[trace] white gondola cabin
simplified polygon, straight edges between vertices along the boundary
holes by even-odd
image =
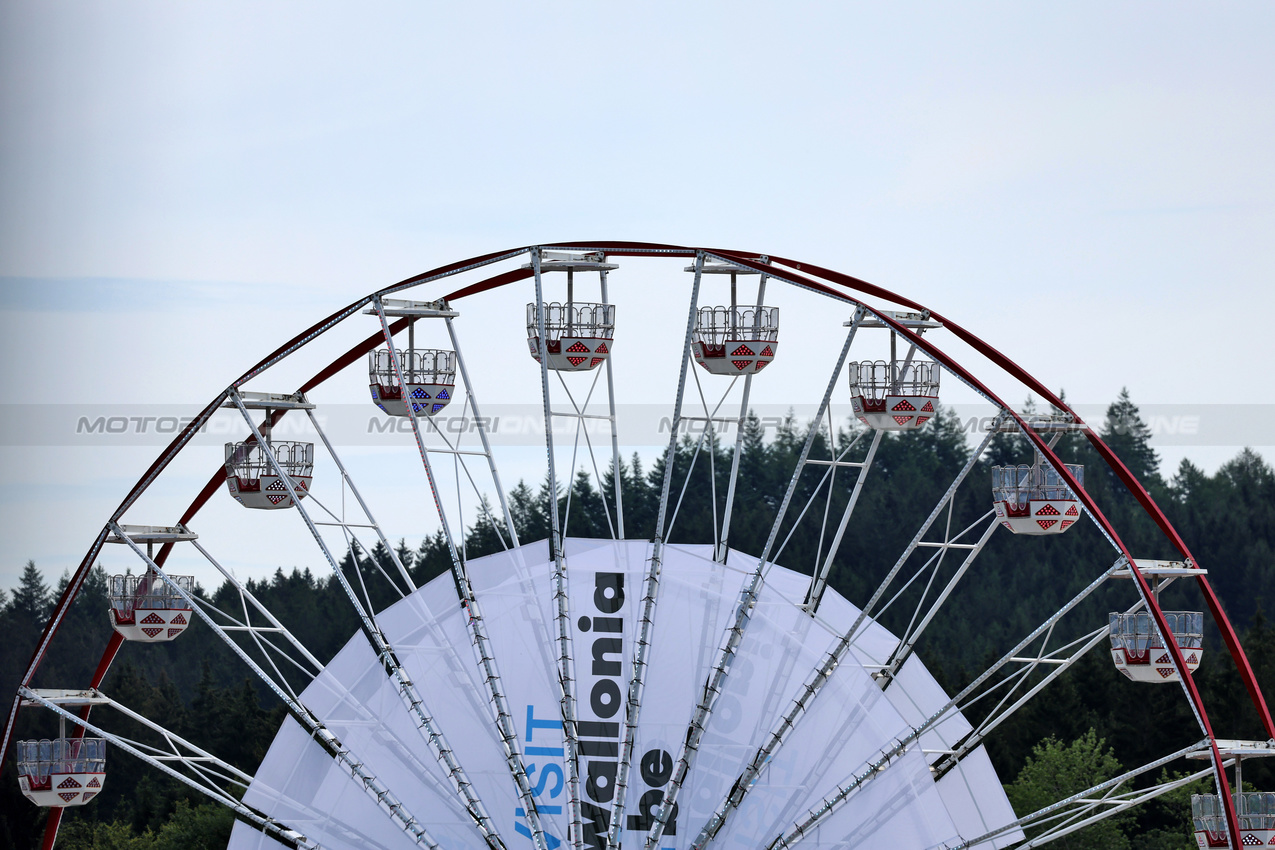
[[[1232,793],[1232,801],[1238,817],[1241,842],[1246,847],[1268,846],[1275,843],[1275,793],[1258,792]],[[1193,826],[1196,843],[1199,848],[1230,848],[1230,843],[1226,823],[1226,812],[1219,795],[1192,795],[1191,802]]]
[[[746,375],[758,373],[775,359],[778,344],[779,309],[774,307],[763,306],[766,278],[762,277],[759,283],[756,306],[738,304],[737,279],[740,275],[756,275],[760,272],[729,264],[705,263],[699,268],[702,275],[730,275],[731,304],[727,306],[706,306],[698,308],[691,339],[691,349],[695,362],[712,374],[727,375]],[[696,266],[688,266],[684,271],[695,272]]]
[[[112,575],[109,580],[109,612],[113,629],[128,640],[142,642],[163,642],[173,640],[189,626],[193,613],[185,598],[153,571],[148,570],[140,575]],[[169,576],[189,595],[195,590],[193,576]]]
[[[1147,683],[1168,683],[1181,681],[1171,657],[1148,610],[1109,614],[1112,663],[1130,680]],[[1196,611],[1163,611],[1172,639],[1180,651],[1189,671],[1193,672],[1199,667],[1203,653],[1203,613]],[[1161,589],[1176,578],[1200,576],[1206,572],[1187,563],[1139,559],[1135,561],[1136,570],[1149,582],[1158,605]],[[1133,578],[1132,570],[1126,565],[1112,575],[1117,579]]]
[[[408,416],[408,402],[417,415],[433,416],[445,408],[451,401],[455,392],[456,360],[455,353],[447,350],[417,349],[409,345],[407,349],[396,351],[406,388],[401,385],[388,348],[375,350],[369,354],[369,378],[372,400],[382,410],[392,416]]]
[[[17,770],[20,789],[25,797],[36,805],[44,807],[69,807],[82,805],[90,801],[101,791],[105,778],[106,741],[100,738],[61,738],[17,741]]]
[[[276,411],[311,410],[314,406],[299,393],[288,395],[242,392],[239,399],[246,410],[260,410],[265,412],[264,422],[257,427],[264,441],[264,446],[258,443],[255,436],[242,442],[232,442],[225,445],[225,470],[227,487],[231,495],[245,507],[257,509],[283,509],[293,507],[294,501],[280,472],[286,475],[298,499],[306,498],[311,488],[314,462],[314,444],[305,442],[272,440],[271,433]],[[224,406],[236,407],[232,401]]]
[[[1039,453],[1032,465],[992,466],[992,491],[995,510],[1000,523],[1015,534],[1042,535],[1063,533],[1081,517],[1081,506],[1076,496],[1044,458]],[[1083,465],[1066,464],[1067,470],[1083,486]]]
[[[194,577],[187,575],[167,575],[168,582],[148,565],[141,575],[114,575],[109,577],[108,595],[109,605],[108,612],[113,629],[127,640],[148,643],[171,641],[186,630],[192,620],[193,612],[187,600],[194,593]],[[107,543],[145,545],[148,562],[155,562],[154,544],[169,545],[177,542],[196,540],[198,536],[182,525],[170,527],[162,526],[122,525],[118,532],[107,536]]]
[[[1113,613],[1109,615],[1112,659],[1117,669],[1133,681],[1153,683],[1180,681],[1166,646],[1160,637],[1149,611],[1140,611],[1133,613]],[[1202,658],[1203,612],[1181,611],[1163,611],[1175,644],[1179,647],[1189,671],[1195,672]]]
[[[1230,796],[1236,814],[1242,847],[1275,846],[1275,793],[1238,791]],[[1221,797],[1216,794],[1192,795],[1191,808],[1194,834],[1197,846],[1203,850],[1230,847],[1225,808]],[[1234,778],[1231,787],[1242,790],[1244,782],[1242,768],[1245,758],[1269,757],[1275,753],[1271,741],[1245,741],[1218,739],[1215,743],[1223,762],[1233,762]],[[1188,759],[1208,761],[1212,758],[1211,747],[1187,754]]]
[[[556,371],[573,372],[589,371],[607,361],[614,347],[615,305],[607,303],[607,272],[619,267],[607,262],[601,253],[575,254],[545,251],[540,254],[539,272],[542,276],[550,272],[565,272],[567,276],[567,296],[565,302],[533,302],[526,305],[526,323],[529,353],[539,363],[543,347],[546,367]],[[575,301],[575,271],[598,271],[603,302]],[[543,345],[539,334],[542,321],[544,329]],[[535,268],[531,263],[523,268]]]
[[[908,347],[903,357],[899,357],[897,347],[900,336],[894,325],[899,325],[921,336],[928,330],[942,328],[942,324],[930,318],[928,313],[882,311],[878,314],[865,314],[857,321],[860,329],[876,328],[889,330],[889,359],[847,363],[852,408],[857,420],[875,430],[906,431],[919,429],[938,413],[941,370],[938,363],[915,359],[918,349],[914,341],[905,338]]]
[[[428,302],[384,299],[378,303],[386,318],[407,318],[408,339],[406,348],[393,346],[399,362],[397,371],[389,346],[372,351],[369,355],[369,386],[373,403],[389,415],[407,417],[409,401],[413,415],[435,416],[454,399],[458,357],[454,351],[430,348],[416,348],[416,322],[422,318],[443,319],[448,322],[460,315],[443,299]],[[366,315],[379,316],[378,308],[364,309]]]
[[[932,362],[910,362],[893,360],[854,362],[848,364],[849,379],[852,408],[858,420],[872,429],[895,431],[917,430],[937,414],[939,399],[940,365]]]

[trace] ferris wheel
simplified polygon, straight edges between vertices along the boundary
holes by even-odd
[[[1191,801],[1200,848],[1275,844],[1275,794],[1241,793],[1241,760],[1272,753],[1275,726],[1237,638],[1198,563],[1143,486],[1067,404],[1008,358],[947,317],[885,289],[809,263],[738,251],[631,242],[589,242],[528,246],[448,264],[365,296],[286,342],[211,401],[158,457],[105,523],[65,589],[15,697],[3,740],[6,757],[19,711],[52,711],[64,729],[56,739],[13,741],[22,792],[35,804],[52,808],[44,843],[52,847],[64,808],[89,804],[107,781],[108,743],[235,811],[231,847],[628,848],[793,847],[984,848],[1040,845],[1206,776],[1215,788]],[[1165,740],[1160,758],[1031,813],[1012,810],[984,745],[1003,723],[1093,650],[1109,655],[1132,687],[1177,688],[1200,727],[1193,741]],[[122,644],[180,641],[198,618],[289,710],[260,766],[252,776],[102,691],[103,680]],[[950,600],[981,554],[1009,534],[1045,539],[1090,525],[1110,546],[1081,591],[1055,610],[1044,611],[957,694],[946,693],[915,653],[921,636],[938,618],[964,615]],[[871,595],[849,600],[830,583],[836,565],[855,556],[851,522],[883,441],[927,426],[954,382],[994,406],[989,429],[933,505],[927,505]],[[547,479],[548,539],[520,540],[488,415],[485,376],[467,365],[461,340],[492,333],[464,325],[465,299],[490,293],[526,331],[525,380],[539,383],[538,419]],[[225,564],[251,536],[200,525],[212,499],[235,500],[237,514],[302,532],[339,582],[360,630],[325,662]],[[366,367],[368,402],[412,441],[418,488],[444,543],[450,570],[419,587],[378,520],[386,501],[324,428],[325,386]],[[755,382],[779,379],[779,344],[801,334],[836,340],[833,357],[802,369],[821,373],[812,426],[801,435],[788,481],[767,501],[759,551],[738,551],[744,432]],[[658,343],[681,351],[667,390],[667,445],[651,537],[626,527],[616,364]],[[108,542],[134,557],[137,571],[110,579],[111,640],[92,680],[54,690],[29,687],[66,612]],[[1191,674],[1202,663],[1205,613],[1216,623],[1271,741],[1234,741],[1216,734]],[[1168,561],[1130,550],[1084,485],[1084,469],[1055,451],[1067,434],[1085,438],[1180,555]],[[247,436],[229,443],[205,487],[161,516],[138,516],[139,503],[215,415],[241,418]],[[624,326],[643,294],[610,290],[610,275],[639,258],[686,280],[687,306],[670,311],[665,328]],[[1031,449],[1031,463],[995,467],[977,520],[953,524],[953,506],[997,434],[1016,434]],[[955,345],[1053,406],[1048,416],[1016,412],[950,352]],[[165,569],[181,552],[219,572],[238,598],[232,614],[196,594],[193,577]],[[582,510],[570,485],[582,471],[598,482],[606,538],[571,537]],[[1098,622],[1076,622],[1083,603],[1108,582],[1124,578],[1128,605]],[[774,294],[817,302],[822,326],[781,329]],[[1207,611],[1163,611],[1159,591],[1176,579],[1193,580]],[[499,551],[470,557],[464,538],[478,499]],[[711,537],[685,543],[672,531],[692,503],[711,515]],[[381,544],[388,558],[372,579],[341,569],[342,557]],[[798,565],[784,558],[801,526],[818,529],[815,556]],[[692,486],[694,464],[716,464],[718,443],[733,435],[729,467]],[[911,588],[915,609],[899,634],[878,621]],[[117,716],[162,736],[159,748],[112,730]],[[848,401],[857,424],[839,439],[830,408]],[[292,387],[271,384],[286,365],[311,377]],[[690,469],[673,462],[684,434],[692,433]],[[318,437],[307,441],[282,425],[300,417]],[[1184,775],[1160,773],[1180,759],[1202,760]],[[333,359],[316,342],[346,339]]]

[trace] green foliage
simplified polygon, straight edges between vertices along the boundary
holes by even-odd
[[[1046,738],[1034,747],[1014,782],[1005,788],[1016,813],[1021,817],[1113,778],[1123,772],[1121,765],[1103,739],[1092,729],[1068,745],[1051,736]],[[1112,816],[1085,829],[1054,840],[1050,845],[1061,850],[1129,850],[1130,843],[1122,828],[1132,818],[1127,812]],[[1029,832],[1029,837],[1044,831],[1042,827]]]

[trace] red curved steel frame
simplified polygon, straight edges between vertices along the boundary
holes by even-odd
[[[1065,411],[1083,425],[1079,416],[1058,396],[1006,356],[962,326],[916,302],[872,283],[819,266],[770,255],[765,263],[757,253],[653,243],[585,240],[529,246],[488,254],[444,266],[410,277],[361,299],[319,322],[278,348],[232,384],[197,415],[142,476],[109,519],[116,523],[224,401],[230,392],[370,303],[373,299],[518,256],[533,247],[637,256],[695,256],[701,252],[767,274],[773,278],[857,305],[862,303],[845,291],[870,296],[929,315],[966,344],[1059,410]],[[1024,434],[1078,496],[1113,546],[1132,564],[1134,558],[1102,511],[1044,440],[983,383],[933,343],[865,304],[897,333],[934,358],[984,398],[1012,416]],[[1275,724],[1237,635],[1203,571],[1196,580],[1268,736],[1275,739]],[[1241,847],[1237,820],[1213,730],[1200,695],[1176,642],[1165,640],[1192,709],[1211,744],[1217,782],[1226,812],[1232,846]],[[1086,437],[1185,560],[1198,568],[1198,563],[1153,498],[1094,430],[1085,427]],[[105,525],[68,583],[49,620],[20,684],[27,686],[38,669],[50,644],[108,535]],[[310,391],[375,348],[384,338],[376,332],[348,350],[299,388],[302,393]],[[533,274],[527,269],[514,269],[447,293],[444,298],[455,300],[524,280]],[[218,468],[178,521],[188,524],[225,481],[224,467]],[[1171,631],[1145,577],[1131,569],[1143,600],[1163,635]],[[93,676],[91,687],[99,687],[124,640],[114,633]],[[15,695],[0,744],[0,754],[6,754],[21,702]],[[51,810],[42,847],[51,848],[56,837],[62,809]],[[156,554],[156,563],[164,564],[173,545],[169,542]],[[390,326],[395,334],[407,326],[406,318]],[[88,719],[88,707],[81,709],[81,718]],[[274,422],[285,413],[276,410]]]

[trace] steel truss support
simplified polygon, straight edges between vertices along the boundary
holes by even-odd
[[[567,779],[569,831],[568,842],[572,850],[580,850],[583,843],[578,753],[579,749],[576,706],[575,681],[567,568],[560,527],[552,422],[551,396],[548,369],[548,351],[540,249],[532,249],[530,255],[535,287],[537,327],[549,482],[549,511],[551,523],[550,554],[554,564],[553,579],[555,623],[555,639],[558,651],[558,673],[560,712],[562,717]]]
[[[947,552],[953,548],[967,550],[967,555],[920,620],[916,621],[930,589],[929,584],[918,603],[911,622],[880,674],[883,688],[892,682],[894,677],[913,651],[921,635],[931,622],[992,536],[1000,526],[996,520],[994,510],[989,512],[952,538],[949,528],[945,530],[945,540],[930,547],[938,549],[929,560],[933,565],[931,584],[936,577]],[[989,523],[975,543],[961,543],[961,538],[984,522]],[[924,572],[925,566],[917,574]]]
[[[838,809],[861,787],[886,769],[925,733],[940,723],[974,694],[998,671],[1013,661],[1023,650],[1052,629],[1058,621],[1092,593],[1115,572],[1126,566],[1126,559],[1122,557],[1034,630],[1018,644],[920,725],[898,738],[893,746],[881,752],[877,760],[868,765],[860,774],[849,778],[789,831],[777,837],[767,845],[767,850],[791,847]],[[833,668],[821,667],[830,675]]]
[[[459,596],[466,612],[467,629],[486,685],[509,771],[524,810],[537,850],[549,850],[518,745],[516,733],[478,602],[456,547],[429,460],[416,411],[409,402],[406,409],[451,558],[453,574]],[[383,663],[399,683],[401,692],[420,721],[422,730],[428,730],[428,739],[440,755],[445,754],[458,777],[465,776],[433,719],[426,713],[423,701],[370,613],[360,611],[366,632],[373,641]],[[372,300],[379,319],[396,378],[401,387],[408,386],[381,298],[377,296]],[[459,787],[468,809],[476,816],[481,815],[484,837],[491,841],[500,839],[476,792],[466,777]],[[312,531],[339,576],[340,571],[312,524]],[[308,524],[309,518],[300,502],[294,496],[294,501]],[[280,470],[281,479],[291,488],[290,479]],[[347,593],[358,609],[358,602],[348,588]]]
[[[823,562],[812,577],[812,582],[805,601],[805,609],[812,614],[817,611],[827,586],[827,581],[850,519],[853,513],[884,433],[876,430],[866,456],[861,464],[845,464],[858,468],[858,474],[849,499]],[[835,481],[835,469],[843,463],[834,458],[831,463],[831,474]],[[830,447],[835,447],[835,435],[830,424]],[[832,499],[832,485],[830,482],[828,501],[830,507]]]
[[[501,482],[492,451],[485,421],[479,412],[478,404],[451,317],[447,316],[444,320],[455,354],[466,392],[467,402],[471,410],[497,494],[500,507],[512,548],[516,548],[520,545],[505,492]]]
[[[1135,778],[1192,754],[1210,751],[1210,741],[1206,739],[1197,743],[1075,794],[985,834],[951,847],[946,850],[964,850],[986,844],[998,836],[1026,827],[1045,826],[1044,831],[1016,846],[1020,848],[1038,847],[1173,790],[1187,785],[1214,772],[1212,765],[1188,775],[1137,790],[1121,790],[1121,786]]]
[[[728,636],[711,673],[705,683],[690,723],[661,804],[654,814],[654,820],[646,839],[647,850],[657,847],[685,780],[694,764],[700,742],[710,720],[716,702],[749,623],[764,581],[765,569],[819,429],[817,424],[810,429],[757,565],[743,589]],[[819,423],[824,416],[865,312],[861,305],[857,310],[815,417],[815,423]]]
[[[321,427],[312,410],[306,407],[305,411],[312,425],[320,437],[330,456],[338,468],[344,486],[348,487],[358,503],[363,514],[374,530],[379,541],[393,562],[409,593],[418,589],[405,566],[386,537],[357,488],[331,442]],[[347,533],[349,527],[344,522],[344,515],[339,519]]]
[[[376,800],[378,806],[418,843],[434,850],[438,850],[439,846],[422,823],[415,818],[389,789],[366,768],[364,762],[344,746],[338,738],[305,706],[292,696],[263,669],[217,624],[192,595],[169,577],[135,542],[128,538],[121,527],[113,521],[107,524],[108,530],[116,534],[174,591],[281,700],[288,708],[291,715],[309,734],[342,768]],[[492,850],[505,850],[498,840]],[[88,728],[87,721],[75,720]],[[295,490],[291,495],[296,500]]]
[[[671,427],[651,555],[644,582],[642,606],[625,709],[624,733],[619,756],[615,795],[610,816],[607,848],[614,850],[619,847],[624,820],[628,784],[644,692],[645,676],[650,654],[661,578],[665,539],[665,529],[686,385],[686,380],[691,358],[691,341],[694,332],[705,254],[697,251],[694,266],[695,270],[688,310],[687,324],[683,340],[682,359]]]
[[[1035,657],[1011,657],[1010,662],[1021,663],[1024,667],[1006,677],[1002,684],[1014,683],[1010,689],[980,723],[955,744],[951,750],[940,754],[940,758],[931,765],[936,780],[954,768],[965,756],[978,747],[989,734],[1058,677],[1109,636],[1109,626],[1105,626],[1047,654],[1043,648]],[[1050,671],[1011,704],[1005,706],[1017,690],[1040,665],[1048,666]],[[972,702],[960,707],[967,708]]]
[[[1006,414],[1002,411],[979,446],[971,455],[956,477],[941,497],[920,528],[861,611],[847,633],[847,638],[852,638],[867,619],[871,616],[877,605],[915,550],[920,547],[925,536],[983,455],[990,444],[996,432],[996,427]]]
[[[231,794],[216,786],[206,770],[194,769],[199,778],[192,777],[173,768],[170,763],[176,761],[189,766],[200,763],[211,764],[231,773],[235,778],[230,781],[244,787],[251,778],[231,766],[220,761],[186,741],[150,723],[136,713],[123,708],[120,704],[107,700],[108,704],[162,734],[172,749],[172,754],[161,755],[162,751],[109,733],[23,685],[19,690],[20,697],[40,704],[133,756],[232,810],[239,819],[289,847],[317,850],[322,846],[287,825],[243,803]],[[179,747],[184,747],[196,755],[186,757],[180,756]],[[437,844],[429,842],[428,847],[437,848]]]
[[[726,562],[735,495],[742,452],[742,438],[748,411],[752,378],[756,372],[749,372],[745,377],[738,417],[736,423],[736,440],[732,455],[732,460],[721,528],[715,550],[715,560],[722,565]],[[756,307],[759,314],[763,304],[768,275],[761,273],[759,281]]]

